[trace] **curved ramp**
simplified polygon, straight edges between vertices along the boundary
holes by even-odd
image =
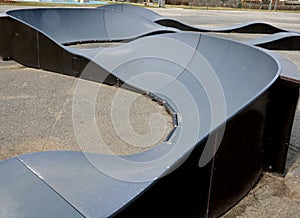
[[[204,28],[197,28],[184,23],[178,21],[174,19],[166,19],[162,18],[155,21],[157,23],[164,26],[174,28],[185,31],[207,32],[232,33],[245,33],[266,34],[271,34],[281,32],[286,32],[286,30],[283,30],[266,23],[258,22],[251,22],[243,23],[228,27],[220,28],[210,28],[212,29]]]
[[[139,16],[163,26],[173,28],[184,31],[207,32],[231,33],[243,33],[266,34],[272,34],[282,32],[286,32],[288,31],[275,27],[270,24],[262,22],[248,22],[234,25],[229,27],[217,28],[197,28],[184,23],[177,20],[164,17],[150,10],[141,7],[135,6],[128,4],[120,4],[118,5],[107,5],[98,7],[98,9],[109,9],[114,11],[118,11],[118,13],[124,13],[133,14]]]
[[[77,9],[64,8],[54,9],[56,8],[40,9],[23,9],[11,11],[8,11],[7,14],[24,23],[46,34],[49,38],[54,40],[60,44],[69,44],[81,42],[104,41],[118,41],[132,39],[145,35],[153,34],[159,32],[174,32],[174,29],[166,27],[156,24],[141,16],[134,16],[129,13],[121,13],[118,11],[102,7],[97,10],[89,8],[75,8]],[[97,24],[95,27],[95,20]]]
[[[148,20],[152,21],[158,20],[162,18],[162,16],[155,12],[151,10],[146,9],[138,6],[136,6],[129,4],[109,4],[107,5],[98,7],[98,9],[102,9],[109,10],[117,11],[119,13],[123,13],[130,14],[146,18]]]
[[[5,179],[0,181],[1,206],[4,216],[9,216],[11,211],[31,217],[38,216],[43,212],[43,216],[54,217],[53,210],[60,216],[108,217],[113,215],[128,216],[154,216],[159,210],[162,215],[205,215],[208,207],[210,216],[218,216],[227,210],[243,197],[255,183],[259,177],[263,166],[262,158],[263,152],[262,141],[266,119],[266,100],[281,71],[281,67],[273,56],[257,48],[233,41],[201,34],[184,32],[161,34],[153,34],[171,30],[141,17],[139,9],[134,12],[135,17],[127,12],[117,13],[121,6],[108,6],[103,9],[28,9],[7,12],[7,17],[0,18],[0,26],[3,31],[0,35],[0,54],[14,59],[28,66],[50,70],[91,80],[117,85],[144,93],[165,106],[173,116],[174,130],[165,142],[149,150],[133,155],[120,157],[86,153],[60,151],[29,154],[0,162],[0,176]],[[106,49],[101,48],[89,49],[70,48],[64,45],[77,42],[121,40],[131,39],[141,37],[122,45]],[[26,200],[26,195],[32,188],[37,186],[36,201]],[[26,177],[20,182],[20,177],[26,170]],[[251,127],[251,131],[241,128],[245,125]],[[131,30],[133,19],[138,22]],[[150,209],[148,202],[155,197]],[[187,198],[191,199],[190,203],[181,202]],[[152,19],[155,15],[149,12],[148,17]],[[57,30],[52,28],[61,22]],[[227,186],[227,191],[219,188]],[[215,156],[219,143],[220,148]]]
[[[300,50],[300,34],[296,33],[288,32],[284,33],[278,33],[268,36],[256,39],[245,41],[245,43],[257,46],[271,50]]]

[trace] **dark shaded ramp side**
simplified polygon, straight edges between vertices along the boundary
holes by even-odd
[[[70,53],[66,51],[61,45],[50,38],[45,34],[39,31],[31,26],[17,20],[13,19],[9,17],[2,17],[0,20],[0,26],[1,30],[0,39],[1,40],[0,47],[0,55],[4,58],[9,58],[13,59],[22,64],[26,66],[43,69],[66,74],[66,75],[77,76],[82,69],[74,63],[79,59],[77,56]],[[81,62],[83,63],[87,61],[82,59]]]
[[[258,22],[249,22],[243,23],[228,27],[220,28],[213,28],[209,29],[205,28],[197,28],[181,22],[174,19],[167,19],[161,18],[163,19],[156,20],[155,22],[161,25],[174,28],[185,31],[207,32],[231,33],[245,33],[252,34],[250,33],[259,34],[271,34],[281,32],[286,32],[286,30],[283,30],[266,23]]]
[[[282,33],[278,33],[268,36],[256,39],[245,41],[245,43],[252,45],[258,46],[264,48],[271,50],[300,50],[300,34],[296,33],[289,32],[286,32]]]
[[[10,17],[1,17],[0,22],[1,31],[0,38],[1,43],[0,44],[0,55],[5,59],[12,59],[26,66],[47,70],[71,76],[78,77],[81,73],[90,60],[66,50],[64,46],[58,43],[46,34],[37,30],[31,26]],[[95,75],[85,75],[89,80],[115,84],[117,79],[104,69],[99,66],[97,66]]]

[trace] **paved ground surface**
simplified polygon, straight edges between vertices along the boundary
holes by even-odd
[[[66,150],[83,150],[110,153],[125,154],[139,152],[149,145],[155,145],[163,139],[171,127],[171,119],[163,108],[145,97],[123,90],[108,86],[100,86],[100,92],[95,101],[96,108],[94,112],[96,124],[104,142],[101,146],[84,147],[78,144],[74,133],[72,115],[74,96],[78,80],[76,79],[44,71],[26,68],[13,62],[0,62],[0,160],[13,156],[34,151],[65,149]],[[269,173],[265,173],[254,189],[237,205],[223,217],[300,217],[300,105],[296,113],[290,145],[289,155],[287,165],[287,174],[284,178]],[[268,22],[278,27],[296,31],[300,31],[300,13],[259,12],[241,11],[214,11],[179,9],[153,9],[164,16],[172,17],[190,24],[207,28],[228,26],[242,22],[253,21],[261,21]],[[113,123],[118,121],[118,126],[124,122],[124,116],[117,116],[114,122],[111,117],[112,108],[116,109],[115,114],[124,114],[130,111],[129,122],[134,130],[140,137],[138,142],[133,141],[140,146],[131,146],[132,141],[124,136],[117,135]],[[294,61],[300,70],[300,51],[280,51],[282,55]],[[241,40],[257,37],[257,35],[229,34],[218,34],[217,35]],[[133,103],[126,107],[125,111],[118,111],[119,107],[112,107],[114,102],[124,105],[128,102],[121,102],[124,96],[131,99]],[[10,6],[0,6],[0,13],[12,7]],[[83,131],[91,131],[84,128],[84,121],[80,121],[74,125],[83,125]],[[123,125],[121,132],[126,130],[129,125]],[[86,87],[95,87],[94,83],[88,83]],[[91,145],[95,144],[92,138]],[[158,134],[163,131],[163,135]],[[154,142],[150,139],[154,137]],[[155,129],[162,126],[163,128]]]
[[[48,150],[83,150],[93,152],[123,154],[135,153],[160,142],[165,139],[169,131],[172,127],[170,117],[164,108],[145,96],[124,90],[109,86],[96,84],[91,82],[85,82],[84,89],[81,88],[83,81],[79,83],[77,79],[49,72],[24,67],[12,61],[10,62],[0,62],[0,103],[1,107],[0,114],[0,159],[4,159],[10,157],[26,153]],[[97,135],[93,138],[92,129],[85,129],[90,119],[82,117],[82,120],[73,120],[72,117],[76,112],[74,106],[76,104],[78,110],[84,110],[93,117],[95,118],[97,130],[102,139],[100,143]],[[88,105],[85,101],[83,106],[77,104],[78,100],[76,93],[85,94],[89,92],[99,92],[95,100],[95,111],[87,111]],[[82,131],[91,131],[89,137],[84,140],[89,141],[89,145],[78,143],[73,127],[75,124]],[[129,134],[130,129],[137,134]],[[128,111],[129,117],[126,116]],[[123,135],[124,132],[128,134]]]

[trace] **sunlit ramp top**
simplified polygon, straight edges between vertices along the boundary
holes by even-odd
[[[82,42],[105,41],[117,41],[126,40],[149,34],[153,34],[157,32],[174,32],[174,29],[162,26],[154,23],[142,17],[133,15],[128,13],[119,13],[116,11],[109,8],[107,9],[69,8],[40,8],[38,9],[24,9],[9,11],[6,13],[13,18],[32,26],[34,28],[43,33],[60,44],[66,44]]]

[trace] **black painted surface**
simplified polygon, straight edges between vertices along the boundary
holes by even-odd
[[[266,92],[245,109],[238,114],[230,121],[226,124],[226,128],[222,143],[218,151],[215,156],[212,180],[212,185],[209,209],[210,213],[209,212],[210,217],[216,217],[222,215],[227,210],[232,207],[241,200],[241,197],[247,194],[249,190],[253,187],[258,180],[263,169],[263,137],[266,118],[267,114],[266,114],[268,99],[268,92]]]
[[[249,23],[245,23],[230,27],[224,28],[207,29],[203,28],[196,28],[187,24],[185,24],[173,19],[166,19],[162,18],[155,21],[155,22],[161,25],[174,28],[185,31],[208,32],[232,33],[237,33],[258,34],[272,34],[282,32],[286,32],[286,31],[265,23],[255,23],[257,22]]]
[[[264,159],[266,165],[272,164],[274,170],[279,171],[284,167],[286,154],[297,94],[294,87],[278,82],[267,92],[261,92],[271,84],[278,75],[278,69],[275,60],[261,51],[239,43],[207,36],[179,33],[162,36],[163,40],[178,40],[181,44],[194,45],[196,51],[203,55],[220,80],[227,102],[228,114],[225,134],[219,150],[211,162],[203,168],[199,168],[198,163],[207,139],[199,131],[198,146],[191,144],[185,145],[190,149],[195,148],[187,160],[171,174],[156,180],[154,186],[143,184],[137,189],[138,184],[113,181],[107,175],[94,173],[94,168],[86,163],[83,172],[91,172],[89,184],[97,184],[89,189],[84,183],[86,200],[82,199],[83,194],[65,192],[69,182],[77,178],[71,185],[75,191],[80,185],[79,178],[85,181],[73,168],[78,168],[78,153],[47,153],[28,155],[22,158],[28,167],[43,176],[43,182],[57,187],[57,194],[64,193],[68,198],[65,203],[76,202],[88,217],[97,202],[102,202],[106,215],[112,215],[122,209],[118,216],[164,217],[169,216],[180,217],[208,215],[214,217],[219,215],[230,208],[246,194],[259,178]],[[139,25],[145,25],[146,29],[133,28],[128,34],[121,31],[114,26],[105,26],[105,35],[97,35],[98,28],[92,33],[79,31],[67,23],[78,12],[93,16],[103,13],[98,11],[67,9],[68,18],[62,9],[49,9],[29,10],[21,10],[18,18],[18,11],[11,12],[15,17],[0,17],[0,53],[3,58],[12,58],[27,66],[53,71],[72,76],[80,76],[86,66],[90,67],[91,74],[85,74],[81,78],[115,85],[123,82],[117,78],[125,75],[120,72],[113,72],[114,68],[105,69],[96,61],[90,59],[81,52],[67,48],[62,44],[91,41],[104,41],[125,39],[152,34],[161,33],[168,30],[154,23],[150,18],[143,22],[144,18],[138,17]],[[185,69],[176,76],[183,83],[190,84],[187,88],[196,100],[197,108],[204,109],[201,113],[212,111],[203,106],[203,87],[194,81],[204,75],[198,69],[203,69],[204,61],[200,67],[194,61],[200,59],[193,59],[187,65],[197,73],[191,76],[189,70]],[[175,134],[179,132],[183,123],[187,131],[196,126],[195,114],[191,114],[186,96],[182,97],[178,91],[171,86],[166,86],[165,92],[170,94],[178,105],[183,106],[180,111],[184,122],[180,121]],[[67,26],[71,32],[56,32],[40,20],[25,17],[36,14],[40,19],[43,14],[59,14],[63,24]],[[105,59],[118,65],[124,51],[129,56],[136,57],[136,50],[141,56],[146,51],[140,51],[144,41],[138,41],[111,51],[116,52],[113,59]],[[279,30],[270,26],[259,26],[253,24],[246,27],[234,28],[240,32],[263,31],[271,33]],[[57,158],[61,161],[69,160],[62,176],[58,175],[56,161],[51,165],[49,161]],[[148,152],[141,153],[132,158],[140,159],[147,158],[162,151],[164,144]],[[152,78],[147,81],[125,84],[132,89],[137,84],[141,92],[146,85],[159,83]],[[152,55],[168,44],[157,37],[157,44],[147,47]],[[122,202],[115,201],[113,206],[103,198],[111,196],[112,191],[116,196],[121,192]],[[156,172],[159,178],[161,172],[167,172],[170,166],[174,166],[182,158],[177,158],[174,162],[163,165]],[[186,26],[176,21],[172,21],[170,26],[194,31],[193,27]],[[136,63],[149,63],[147,67],[159,67],[146,59]],[[94,157],[106,160],[110,163],[111,157],[98,155]],[[214,125],[207,134],[217,133],[218,129]],[[115,184],[116,193],[109,189],[111,183]],[[25,188],[20,184],[16,187],[16,192]],[[201,85],[206,85],[211,81],[204,77],[205,82]],[[180,50],[175,58],[183,58]],[[129,186],[124,195],[122,187]],[[165,62],[158,62],[163,69]],[[138,65],[141,72],[145,65]],[[109,187],[103,189],[102,183]],[[139,11],[134,16],[140,16]],[[173,62],[168,62],[171,68]],[[144,194],[139,195],[148,188]],[[26,23],[30,19],[31,24]],[[128,208],[124,207],[132,203]],[[135,197],[139,198],[132,202]]]
[[[205,217],[218,217],[242,199],[259,179],[263,163],[263,151],[262,142],[264,125],[265,125],[267,101],[268,93],[265,93],[226,124],[224,136],[214,159],[209,162],[205,167],[199,167],[199,160],[204,147],[207,141],[205,140],[199,145],[196,148],[186,162],[175,171],[161,179],[140,197],[127,207],[120,212],[116,217]],[[218,138],[219,131],[217,130],[209,136]]]
[[[278,80],[273,86],[270,90],[268,107],[267,112],[267,122],[265,130],[264,139],[264,163],[265,169],[282,174],[284,174],[286,161],[290,138],[294,117],[297,104],[299,96],[299,87],[296,83],[289,82],[282,80]]]

